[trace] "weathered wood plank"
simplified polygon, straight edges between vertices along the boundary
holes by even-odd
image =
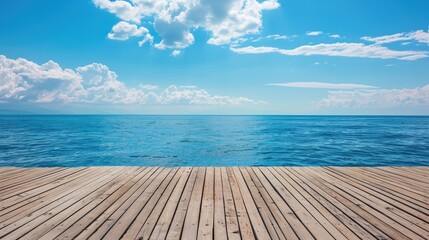
[[[429,167],[383,167],[371,168],[349,167],[191,167],[173,168],[147,167],[91,167],[87,168],[0,168],[0,238],[5,239],[172,239],[228,239],[233,240],[274,239],[429,239]]]
[[[200,172],[198,168],[194,168],[191,173],[190,178],[187,183],[183,191],[183,193],[177,206],[171,225],[169,226],[165,225],[161,227],[167,232],[167,239],[180,239],[186,215],[187,215],[188,208],[193,206],[189,206],[192,195],[193,189],[199,172]],[[164,239],[165,231],[164,234],[160,234],[159,239]]]
[[[199,168],[198,173],[192,194],[190,199],[189,206],[184,222],[182,234],[182,239],[188,239],[190,240],[197,239],[199,219],[201,206],[203,190],[206,172],[206,168]]]
[[[175,187],[173,192],[167,202],[162,212],[159,216],[159,218],[155,225],[152,233],[150,237],[152,239],[165,239],[170,225],[172,221],[181,198],[183,194],[190,179],[192,175],[192,168],[186,168],[179,181]]]

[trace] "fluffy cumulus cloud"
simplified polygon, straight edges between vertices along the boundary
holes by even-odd
[[[429,84],[421,87],[410,89],[384,89],[370,90],[348,91],[330,91],[327,97],[319,102],[319,105],[325,107],[337,107],[344,108],[357,107],[357,108],[366,107],[372,108],[381,107],[414,106],[429,106]]]
[[[275,53],[292,56],[305,55],[307,56],[316,55],[335,56],[350,57],[373,58],[386,59],[415,60],[428,57],[429,52],[425,51],[406,51],[392,50],[386,47],[378,45],[366,45],[362,43],[333,43],[331,44],[304,45],[293,49],[283,49],[279,48],[262,46],[260,47],[255,47],[251,46],[238,48],[232,47],[231,51],[241,54],[254,54]]]
[[[148,32],[147,28],[143,27],[138,27],[137,25],[128,23],[123,21],[120,22],[113,26],[112,31],[108,34],[108,38],[110,39],[117,40],[126,40],[130,38],[131,37],[138,37],[148,33]]]
[[[131,0],[127,1],[123,0],[92,0],[96,6],[113,14],[123,21],[135,24],[140,24],[148,22],[153,22],[153,28],[161,38],[159,42],[153,46],[161,49],[170,48],[184,48],[194,43],[194,38],[193,31],[199,28],[209,32],[211,36],[207,43],[211,44],[218,45],[228,44],[232,41],[248,34],[254,34],[259,32],[262,25],[262,12],[265,10],[271,10],[279,7],[277,0],[266,0],[262,1],[252,0],[218,0],[214,1],[210,0]]]
[[[214,105],[253,103],[259,103],[261,102],[242,97],[219,96],[209,94],[206,90],[198,88],[194,86],[178,86],[172,85],[163,90],[155,92],[159,87],[152,85],[141,85],[137,87],[129,87],[123,82],[118,80],[118,75],[103,64],[95,63],[80,67],[74,70],[61,68],[57,63],[50,61],[44,64],[40,65],[22,58],[16,59],[10,59],[0,54],[0,103],[13,103],[18,102],[41,103],[50,103],[54,102],[67,103],[101,103],[124,104],[201,104]]]

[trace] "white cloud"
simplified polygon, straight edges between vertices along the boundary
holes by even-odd
[[[373,42],[377,44],[382,44],[389,43],[393,42],[410,40],[410,38],[405,36],[404,35],[403,33],[399,33],[397,34],[389,35],[377,37],[372,38],[372,37],[365,36],[361,38],[363,40]]]
[[[274,35],[270,35],[265,38],[270,39],[279,40],[282,39],[288,39],[289,37],[285,35],[273,34]]]
[[[306,35],[309,36],[317,36],[323,34],[323,32],[321,31],[309,31],[311,32],[307,32]]]
[[[193,34],[189,32],[190,30],[186,24],[177,21],[175,22],[169,22],[162,20],[155,20],[154,27],[157,32],[162,38],[161,42],[155,45],[155,47],[160,49],[171,48],[185,48],[194,43],[194,38]]]
[[[136,37],[141,36],[144,34],[148,34],[148,30],[144,27],[138,27],[137,25],[128,23],[123,21],[120,22],[113,26],[112,31],[108,34],[108,38],[114,40],[126,40],[130,38],[131,37]]]
[[[144,43],[148,42],[152,45],[154,40],[153,36],[148,33],[147,33],[142,40],[138,42],[138,45],[141,47]]]
[[[412,39],[421,43],[425,43],[429,45],[429,28],[427,32],[426,32],[422,30],[417,30],[419,31],[412,32],[406,35],[408,36]]]
[[[263,1],[251,0],[220,0],[216,1],[206,0],[134,0],[127,1],[119,0],[114,1],[106,0],[93,0],[94,4],[98,7],[116,15],[121,20],[138,24],[148,21],[153,21],[154,28],[161,38],[161,41],[154,46],[161,49],[168,48],[184,48],[194,43],[193,31],[199,28],[209,32],[211,36],[207,43],[218,45],[228,44],[232,41],[248,34],[254,34],[259,33],[262,23],[262,11],[275,9],[279,7],[277,0],[267,0]]]
[[[181,53],[181,51],[179,50],[173,50],[171,54],[173,57],[179,56]]]
[[[264,102],[256,101],[242,97],[216,96],[211,96],[207,91],[203,89],[199,89],[193,86],[189,87],[187,86],[178,86],[172,85],[165,89],[159,96],[159,102],[162,104],[185,104],[208,105],[224,105],[228,104],[235,105],[245,103],[262,103]]]
[[[332,38],[340,38],[342,37],[338,34],[333,34],[328,37]]]
[[[281,40],[288,39],[291,37],[284,35],[276,34],[272,34],[274,35],[263,36],[255,38],[245,39],[245,41],[240,41],[236,43],[242,43],[248,40],[250,40],[252,42],[258,42],[262,40]]]
[[[94,4],[98,7],[105,10],[109,11],[109,12],[114,14],[119,18],[125,21],[128,21],[133,22],[139,24],[142,16],[142,13],[140,9],[133,6],[130,2],[122,0],[115,1],[105,0],[93,0]]]
[[[139,89],[148,90],[150,91],[155,90],[159,88],[160,87],[156,85],[146,84],[140,84],[138,87]]]
[[[357,108],[367,107],[368,108],[393,107],[400,106],[429,106],[429,84],[422,87],[411,89],[380,89],[376,90],[354,91],[330,91],[327,97],[319,102],[319,105],[323,107]]]
[[[396,42],[401,41],[411,41],[413,40],[421,43],[425,43],[429,45],[429,30],[426,32],[422,30],[417,30],[417,31],[406,33],[399,33],[377,37],[370,37],[366,36],[361,38],[363,40],[373,42],[376,44],[383,44]],[[406,44],[402,44],[404,45],[408,44],[407,42]]]
[[[268,84],[266,85],[275,86],[287,87],[296,88],[306,88],[325,89],[364,89],[377,88],[377,87],[369,85],[358,84],[342,83],[335,83],[315,82],[288,82],[286,83],[276,83]]]
[[[306,45],[300,46],[294,49],[284,49],[272,47],[255,47],[251,46],[239,48],[229,48],[234,52],[241,54],[252,54],[275,53],[292,56],[305,55],[307,56],[316,55],[335,56],[350,57],[373,58],[386,59],[415,60],[428,57],[429,52],[425,51],[402,51],[392,50],[386,47],[377,45],[365,45],[361,43],[337,43],[327,44],[321,43],[323,44],[311,45]]]
[[[40,65],[22,58],[14,60],[0,54],[0,101],[2,104],[7,103],[22,102],[35,103],[50,103],[54,102],[65,103],[100,103],[123,104],[201,104],[216,105],[251,103],[262,103],[248,98],[212,95],[205,90],[192,86],[178,86],[172,85],[159,92],[153,92],[159,87],[152,85],[141,85],[135,88],[126,86],[124,82],[119,81],[116,73],[103,64],[95,63],[80,67],[75,70],[67,69],[62,69],[57,63],[50,61],[44,64]]]

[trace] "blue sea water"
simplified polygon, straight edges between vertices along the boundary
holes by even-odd
[[[429,166],[429,117],[319,116],[161,116],[127,115],[2,115],[0,119],[0,166],[37,167],[68,166],[115,166],[119,165],[136,166],[267,166],[273,165],[290,166]]]

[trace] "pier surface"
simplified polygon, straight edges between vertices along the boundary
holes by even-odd
[[[0,168],[0,239],[187,239],[242,239],[246,240],[261,239],[429,239],[429,207],[428,202],[429,180],[429,167],[386,167],[378,168],[332,167],[210,167],[206,168],[116,167],[91,167],[87,168]]]

